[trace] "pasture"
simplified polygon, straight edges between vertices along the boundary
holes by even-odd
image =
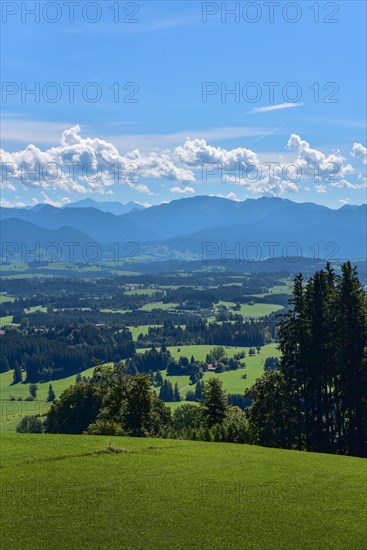
[[[255,318],[255,319],[267,316],[282,309],[283,309],[281,305],[273,304],[256,303],[252,305],[246,304],[241,304],[240,309],[234,312],[240,314],[245,318]],[[220,301],[217,305],[223,305],[227,307],[230,311],[236,304],[232,302],[228,302]]]
[[[65,378],[42,383],[38,383],[37,399],[33,401],[24,401],[29,394],[29,384],[24,383],[20,383],[13,385],[13,370],[0,374],[0,404],[1,408],[0,415],[0,432],[14,432],[18,423],[23,416],[38,414],[44,415],[49,408],[50,404],[47,399],[49,384],[51,383],[57,399],[62,391],[75,383],[75,375]],[[93,367],[82,372],[81,376],[92,376],[94,368]],[[10,400],[10,396],[16,397],[16,400]],[[18,401],[18,398],[23,399]]]
[[[2,466],[0,473],[2,500],[2,544],[4,548],[35,548],[42,550],[53,548],[97,548],[143,550],[178,550],[190,548],[236,550],[240,548],[281,550],[286,549],[359,550],[367,546],[365,518],[367,509],[365,496],[366,476],[366,461],[358,458],[265,448],[256,446],[174,440],[88,436],[5,434],[2,438]]]

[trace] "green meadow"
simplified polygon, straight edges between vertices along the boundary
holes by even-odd
[[[156,324],[151,324],[149,325],[141,325],[134,327],[136,326],[130,326],[128,327],[132,334],[134,342],[135,342],[140,334],[147,335],[149,331],[149,328],[154,328],[161,327],[164,325]]]
[[[146,304],[140,308],[141,310],[146,311],[153,311],[154,309],[167,310],[172,310],[174,309],[179,305],[175,303],[165,303],[161,301],[157,302],[154,302]]]
[[[280,352],[275,344],[268,344],[259,349],[261,351],[254,356],[248,356],[249,347],[224,347],[228,357],[232,357],[241,351],[246,351],[246,357],[240,361],[246,364],[246,368],[232,371],[227,371],[222,373],[206,372],[203,378],[205,381],[214,376],[222,380],[224,389],[229,393],[243,393],[245,389],[253,385],[256,380],[264,371],[264,362],[267,357],[280,357]],[[183,356],[191,358],[192,354],[196,360],[204,361],[207,355],[214,347],[210,345],[194,345],[190,346],[170,347],[167,348],[176,360]],[[167,376],[165,372],[161,374],[172,382],[173,386],[176,382],[183,398],[186,396],[187,390],[195,388],[193,386],[189,386],[189,376]],[[144,349],[137,349],[138,354],[147,351]],[[241,378],[243,374],[246,374],[246,379]]]
[[[35,312],[39,312],[46,313],[47,311],[47,307],[43,306],[32,306],[28,308],[24,309],[25,315],[30,314]]]
[[[257,550],[361,550],[367,547],[366,528],[366,461],[358,458],[265,448],[245,445],[174,440],[89,436],[4,434],[1,441],[2,548],[35,548],[42,550],[53,548],[86,548],[144,550],[175,550],[199,548],[205,550],[235,550],[243,548]]]
[[[256,303],[252,305],[246,304],[241,304],[240,309],[234,312],[240,314],[246,318],[259,318],[267,316],[284,308],[280,305],[272,304]],[[226,306],[229,310],[233,308],[236,304],[232,302],[219,301],[218,305],[222,305]]]
[[[33,401],[23,401],[29,394],[29,384],[21,383],[13,385],[13,370],[0,374],[0,404],[1,408],[0,415],[0,432],[14,432],[22,416],[37,414],[45,414],[51,405],[47,402],[47,398],[49,385],[51,383],[57,399],[62,391],[75,383],[75,375],[65,378],[42,383],[38,383],[37,399]],[[82,376],[92,376],[94,367],[82,372]],[[22,398],[22,401],[10,401],[10,395],[18,398]]]
[[[0,304],[7,302],[13,302],[14,300],[14,298],[5,294],[0,294]]]
[[[128,327],[132,334],[134,342],[135,341],[137,340],[139,335],[141,334],[146,336],[149,332],[149,328],[154,328],[161,327],[164,325],[158,324],[148,324],[150,325],[146,325],[130,326]],[[181,325],[176,325],[174,326],[179,326],[185,329],[186,325],[184,324],[179,324]]]
[[[19,326],[19,323],[13,323],[13,315],[9,315],[11,316],[1,316],[0,319],[0,328],[8,325],[15,326]]]

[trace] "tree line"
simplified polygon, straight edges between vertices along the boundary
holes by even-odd
[[[0,359],[0,372],[5,372],[10,369],[15,369],[17,373],[17,381],[38,382],[67,377],[92,367],[95,360],[100,362],[119,361],[134,354],[135,348],[130,331],[119,327],[98,327],[94,325],[84,325],[82,326],[65,326],[59,329],[54,328],[39,330],[31,328],[25,332],[16,330],[10,330],[2,340]]]
[[[231,323],[227,322],[220,323],[208,323],[202,318],[197,317],[189,320],[185,326],[176,325],[170,320],[164,322],[162,327],[149,327],[147,335],[139,334],[137,345],[141,347],[147,347],[153,344],[157,345],[163,342],[168,346],[204,344],[211,345],[234,346],[261,346],[271,339],[274,334],[274,330],[271,332],[268,321],[244,321],[240,318]]]
[[[230,405],[221,381],[217,378],[212,378],[202,385],[202,394],[198,406],[185,403],[179,406],[172,415],[170,408],[157,396],[150,383],[150,378],[148,374],[127,375],[123,363],[97,366],[90,381],[77,383],[64,391],[58,400],[53,402],[44,422],[37,416],[23,418],[17,428],[17,432],[50,433],[58,433],[100,435],[122,435],[140,437],[164,437],[211,441],[222,441],[242,443],[251,442],[248,424],[244,412],[238,407]]]

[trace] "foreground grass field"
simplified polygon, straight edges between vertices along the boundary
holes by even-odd
[[[366,460],[355,458],[270,449],[253,446],[183,441],[82,436],[5,434],[1,439],[2,543],[3,548],[35,548],[39,550],[55,548],[78,548],[139,550],[148,549],[218,549],[360,550],[367,547],[366,528]],[[122,452],[107,452],[110,443]]]

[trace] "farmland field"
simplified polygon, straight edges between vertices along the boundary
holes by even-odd
[[[149,331],[149,328],[153,328],[160,327],[163,325],[155,324],[157,325],[140,325],[135,327],[133,326],[129,327],[129,329],[133,335],[133,339],[136,340],[140,334],[147,335]]]
[[[141,309],[144,311],[152,311],[155,309],[167,310],[174,309],[176,308],[178,304],[174,303],[164,303],[160,301],[161,302],[154,302],[144,305]]]
[[[14,300],[14,298],[3,294],[0,294],[0,304],[2,303],[9,302],[13,302]]]
[[[282,309],[282,306],[274,304],[256,303],[252,305],[246,304],[241,304],[239,309],[237,313],[241,314],[244,318],[258,318],[262,317],[267,316]],[[218,306],[219,305],[225,305],[229,309],[235,306],[235,303],[227,302],[219,302]]]
[[[1,439],[2,467],[0,471],[2,494],[2,543],[4,548],[97,548],[142,550],[199,548],[206,549],[285,549],[360,550],[367,545],[365,522],[366,512],[365,486],[366,482],[366,464],[363,459],[265,448],[254,446],[174,440],[89,436],[4,434]],[[121,452],[108,452],[109,447]]]
[[[225,347],[226,354],[229,358],[242,351],[246,351],[246,358],[240,361],[246,364],[246,368],[219,373],[211,372],[204,373],[204,382],[212,377],[218,377],[223,383],[224,389],[229,393],[238,393],[243,394],[244,390],[252,385],[256,380],[264,371],[264,362],[267,357],[280,357],[280,353],[276,344],[269,344],[260,348],[260,352],[253,356],[248,355],[249,348],[231,347]],[[195,360],[205,361],[206,356],[213,348],[213,346],[207,345],[194,345],[192,346],[168,347],[171,354],[176,360],[182,356],[190,358],[193,354]],[[192,389],[189,385],[189,376],[168,376],[167,378],[173,385],[177,382],[182,398],[186,396],[187,390]],[[138,354],[147,351],[144,349],[137,349]],[[247,375],[246,379],[242,378],[243,373]]]
[[[18,324],[12,322],[13,318],[13,316],[11,315],[9,316],[1,316],[0,319],[0,327],[2,327],[8,325],[14,326],[18,326]]]

